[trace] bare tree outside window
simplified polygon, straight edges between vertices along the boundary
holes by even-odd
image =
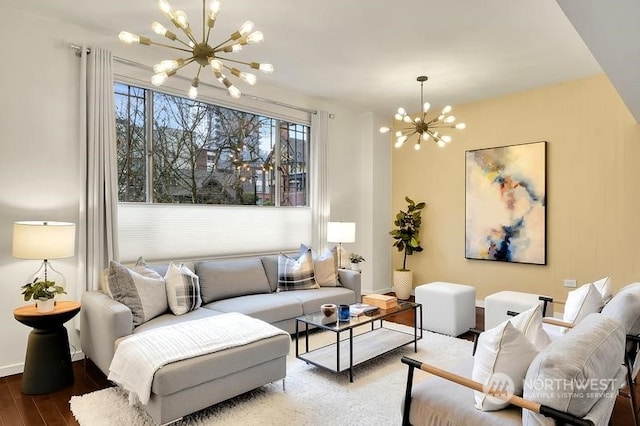
[[[119,201],[149,201],[157,203],[220,204],[247,205],[276,205],[279,199],[282,206],[303,206],[307,204],[309,127],[215,105],[117,83],[115,87],[118,143]],[[145,130],[152,127],[152,135],[147,135]],[[280,186],[276,197],[278,181]],[[152,194],[147,194],[147,186]]]

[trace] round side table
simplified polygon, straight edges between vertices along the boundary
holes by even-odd
[[[23,324],[33,328],[29,335],[22,382],[22,393],[29,395],[45,394],[59,390],[72,384],[74,379],[67,331],[63,324],[72,318],[79,312],[81,307],[80,303],[73,301],[57,301],[53,311],[41,313],[37,311],[35,304],[22,306],[13,311],[15,319]]]

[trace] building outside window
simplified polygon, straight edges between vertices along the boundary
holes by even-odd
[[[117,129],[119,202],[130,202],[286,206],[308,206],[308,175],[310,130],[308,126],[145,89],[117,82],[114,87],[115,95]]]

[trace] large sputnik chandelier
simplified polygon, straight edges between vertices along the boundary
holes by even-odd
[[[402,147],[406,141],[414,135],[417,135],[417,139],[414,145],[415,150],[419,150],[423,141],[427,141],[431,137],[438,146],[443,147],[452,140],[451,136],[439,133],[443,129],[449,128],[456,129],[463,129],[467,126],[463,123],[454,124],[456,119],[453,115],[448,115],[452,110],[451,106],[445,106],[442,110],[440,114],[431,119],[427,120],[427,114],[430,108],[430,104],[423,99],[423,88],[424,82],[428,80],[428,76],[420,76],[416,80],[420,82],[421,90],[421,100],[422,112],[420,116],[411,117],[404,108],[400,107],[395,115],[395,119],[402,125],[407,125],[409,127],[395,128],[395,133],[396,141],[394,145],[397,148]],[[387,127],[380,127],[380,133],[387,133],[393,129]]]
[[[273,72],[273,66],[269,64],[253,62],[245,62],[229,58],[223,55],[240,51],[244,45],[258,43],[262,41],[264,37],[261,31],[252,32],[254,25],[252,21],[247,21],[227,39],[217,44],[211,43],[209,39],[220,8],[220,2],[216,0],[210,1],[208,9],[202,0],[202,39],[198,42],[192,31],[186,13],[181,10],[173,10],[167,0],[159,0],[158,4],[161,11],[172,23],[175,27],[181,30],[187,40],[182,40],[174,33],[158,22],[152,22],[152,28],[154,32],[178,44],[172,45],[155,42],[148,38],[123,31],[118,35],[121,41],[128,44],[137,43],[148,46],[153,45],[160,46],[184,52],[191,56],[165,60],[154,66],[154,74],[150,82],[156,86],[160,86],[180,69],[194,62],[198,65],[197,73],[192,80],[188,94],[191,99],[195,99],[198,95],[198,88],[200,81],[200,74],[203,68],[210,67],[214,77],[224,85],[232,97],[236,98],[240,97],[241,92],[229,79],[224,73],[227,69],[232,75],[239,78],[250,85],[255,85],[257,79],[254,74],[242,71],[235,66],[237,64],[261,71],[268,74]]]

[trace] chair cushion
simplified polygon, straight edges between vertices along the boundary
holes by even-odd
[[[480,334],[474,360],[472,379],[485,385],[516,394],[521,396],[523,387],[522,383],[531,362],[538,352],[521,331],[515,328],[510,321],[505,321],[497,326]],[[474,390],[476,408],[483,411],[489,411],[500,410],[508,406],[508,402]],[[507,382],[507,388],[503,388]]]
[[[538,352],[546,348],[551,342],[550,338],[543,328],[542,325],[542,305],[537,305],[512,318],[510,321],[514,326],[517,329],[522,332],[529,342],[535,347]]]
[[[618,375],[623,358],[625,341],[625,336],[622,324],[597,312],[586,317],[561,338],[553,342],[533,360],[527,372],[524,385],[524,398],[581,417],[585,416],[606,392],[617,392],[617,384],[613,381]],[[523,414],[523,425],[535,425],[544,424],[544,416],[525,410]]]
[[[591,282],[583,285],[575,290],[569,292],[566,300],[563,321],[575,324],[579,323],[585,317],[592,313],[600,312],[604,304],[601,294]]]
[[[634,283],[623,288],[606,304],[602,310],[602,314],[615,319],[622,323],[627,334],[637,335],[640,334],[640,283]]]

